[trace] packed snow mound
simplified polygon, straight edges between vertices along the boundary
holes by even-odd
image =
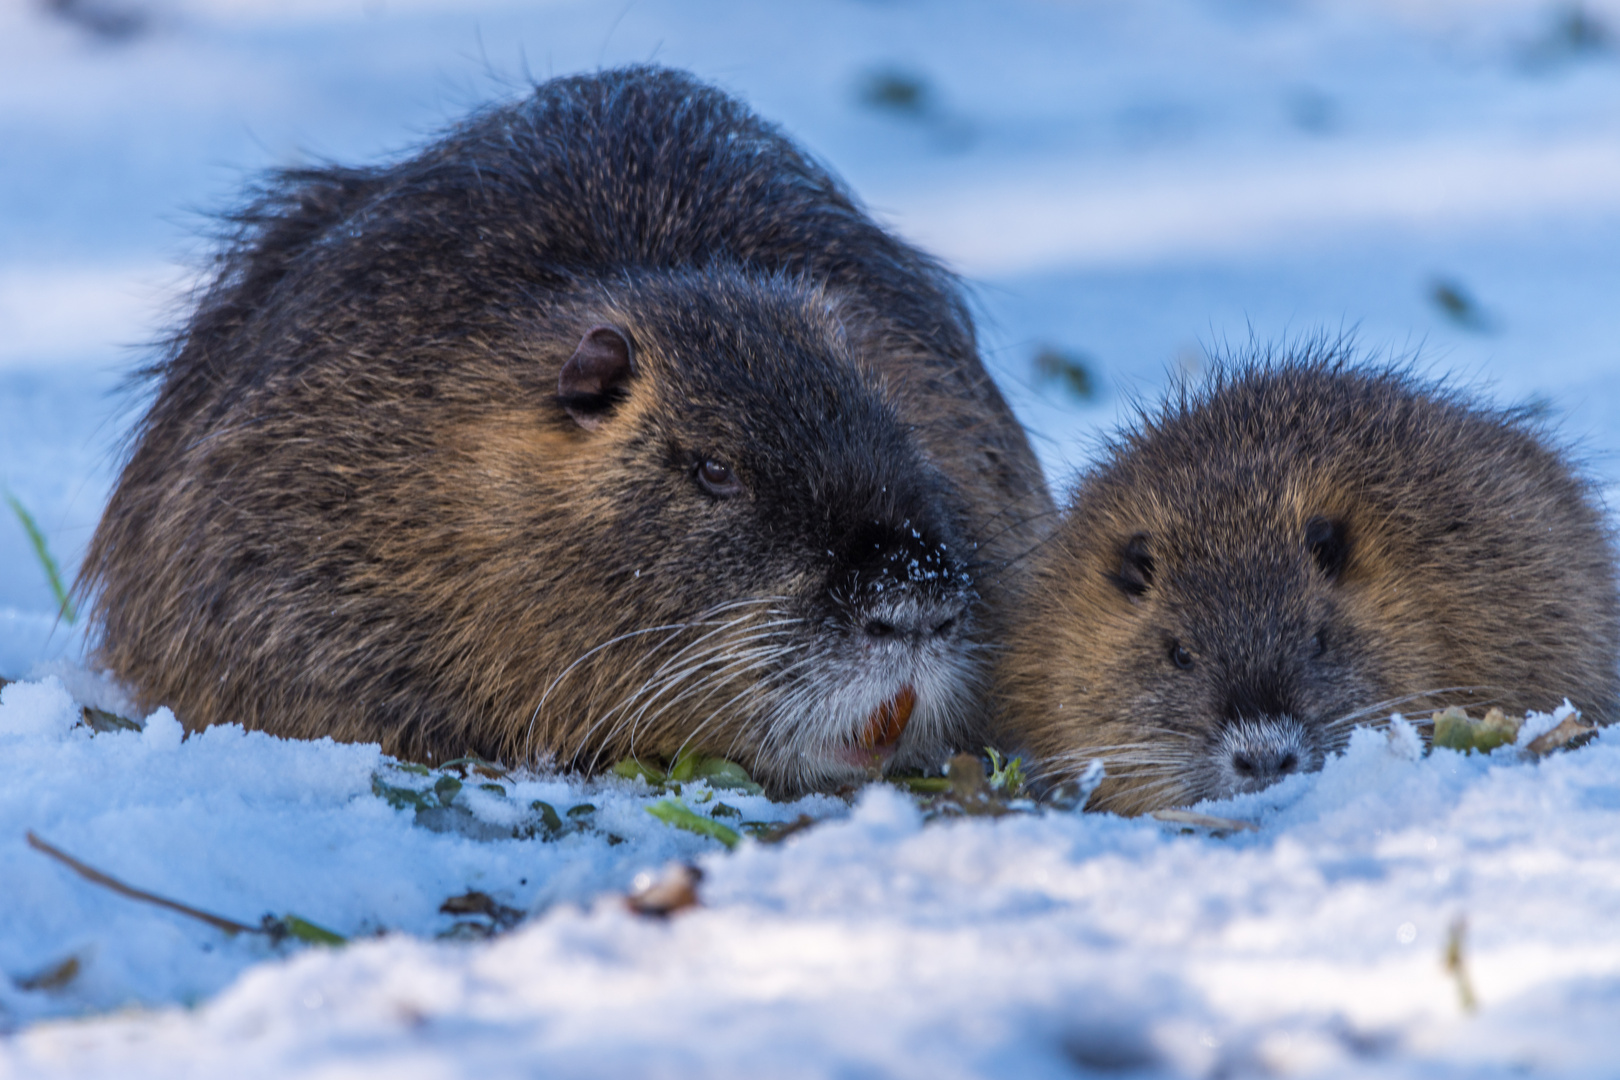
[[[474,769],[428,770],[394,762],[373,746],[284,740],[227,724],[187,737],[171,712],[161,708],[136,729],[94,732],[58,678],[0,689],[0,754],[11,773],[0,789],[0,876],[11,906],[0,946],[0,1020],[6,1028],[41,1017],[202,1000],[260,960],[294,950],[257,935],[223,936],[219,930],[90,884],[28,845],[29,833],[120,881],[248,926],[290,914],[351,939],[392,931],[423,936],[477,932],[480,920],[439,912],[447,899],[478,891],[515,915],[627,888],[638,873],[673,860],[688,860],[719,844],[653,818],[645,809],[676,797],[701,817],[728,827],[844,812],[843,802],[823,796],[786,804],[698,780],[679,793],[654,792],[645,780],[487,776]],[[74,957],[79,972],[67,985],[38,993],[20,990]]]
[[[11,1076],[573,1076],[1042,1076],[1091,1072],[1181,1075],[1433,1075],[1526,1069],[1537,1075],[1601,1075],[1620,1052],[1620,925],[1612,918],[1620,877],[1620,747],[1610,735],[1535,763],[1522,748],[1564,716],[1532,716],[1514,744],[1487,755],[1424,748],[1405,722],[1357,732],[1344,755],[1268,791],[1194,809],[1255,827],[1207,829],[1055,810],[927,821],[910,794],[875,784],[849,805],[825,796],[790,804],[688,782],[680,799],[704,817],[721,801],[749,820],[823,819],[773,846],[744,838],[735,851],[647,814],[659,797],[641,780],[503,776],[500,795],[468,780],[452,798],[459,824],[389,803],[388,787],[412,778],[370,746],[290,741],[222,726],[188,737],[163,709],[137,730],[93,733],[58,680],[8,685],[0,696],[0,748],[10,772],[0,798],[0,861],[9,929],[0,939],[0,1006],[9,1025],[138,1005],[104,1018],[34,1022],[0,1043],[0,1074]],[[249,924],[263,913],[294,914],[352,939],[340,949],[221,930],[95,885],[25,843],[29,831],[119,880]],[[699,905],[660,919],[632,913],[622,898],[636,877],[690,859],[703,869]],[[437,940],[459,921],[438,907],[469,888],[536,916],[489,941]],[[591,823],[560,836],[510,834],[537,799],[561,811],[589,802]],[[60,985],[40,985],[71,956],[79,968]]]

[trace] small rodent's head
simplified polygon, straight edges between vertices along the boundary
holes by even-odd
[[[1232,485],[1207,485],[1190,513],[1165,512],[1166,506],[1139,507],[1135,515],[1105,515],[1077,560],[1089,577],[1086,642],[1051,667],[1052,723],[1084,728],[1047,762],[1059,772],[1100,757],[1112,778],[1098,793],[1098,805],[1124,810],[1180,805],[1263,788],[1290,774],[1319,768],[1328,752],[1341,748],[1355,722],[1389,694],[1378,641],[1366,631],[1355,593],[1356,537],[1351,523],[1316,506],[1245,489],[1262,478],[1231,474]]]
[[[1614,585],[1606,531],[1581,482],[1518,413],[1486,409],[1398,370],[1358,368],[1331,354],[1219,370],[1203,390],[1185,389],[1120,437],[1074,489],[1070,511],[1036,558],[1035,580],[997,664],[998,707],[1005,740],[1032,753],[1047,783],[1064,783],[1100,759],[1108,777],[1092,796],[1092,807],[1134,813],[1259,790],[1292,773],[1313,770],[1346,744],[1354,726],[1449,705],[1552,709],[1565,695],[1600,716],[1614,700]]]
[[[840,317],[837,298],[794,280],[710,267],[699,273],[655,273],[580,295],[536,331],[539,378],[551,380],[554,395],[538,420],[527,409],[465,432],[477,476],[458,480],[509,494],[503,529],[518,528],[527,507],[545,577],[532,631],[549,675],[510,751],[517,758],[550,747],[566,763],[590,768],[627,756],[699,751],[738,759],[774,791],[796,791],[856,781],[887,765],[923,765],[939,759],[972,700],[976,666],[969,632],[973,592],[961,497],[923,455],[890,401],[882,380],[860,359],[859,332]]]

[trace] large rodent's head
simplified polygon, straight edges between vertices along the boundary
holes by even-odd
[[[1063,781],[1100,758],[1110,778],[1093,795],[1094,807],[1134,812],[1258,790],[1341,749],[1355,725],[1453,703],[1551,709],[1568,693],[1585,709],[1606,710],[1614,697],[1615,598],[1607,532],[1581,481],[1517,414],[1484,409],[1398,370],[1360,369],[1332,356],[1223,370],[1201,391],[1184,390],[1114,443],[1101,463],[1080,477],[1069,513],[1038,558],[1037,583],[1019,614],[997,676],[1008,738],[1034,752],[1050,780]]]
[[[480,490],[491,552],[515,551],[540,562],[535,569],[511,568],[535,592],[531,614],[514,601],[505,641],[547,670],[508,751],[516,758],[548,749],[568,764],[592,768],[633,754],[669,756],[687,750],[730,756],[777,792],[839,785],[891,764],[925,765],[941,758],[972,697],[975,665],[969,627],[973,592],[960,496],[922,454],[840,318],[836,297],[791,279],[711,267],[699,272],[650,273],[577,294],[533,330],[534,378],[553,390],[540,409],[516,401],[499,416],[482,415],[461,433],[470,470],[446,481]],[[535,535],[527,550],[511,536],[526,529]]]

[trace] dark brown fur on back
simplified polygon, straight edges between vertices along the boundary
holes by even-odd
[[[1199,392],[1184,388],[1111,446],[1103,461],[1079,478],[1069,511],[1039,558],[1030,603],[1022,607],[999,672],[1007,737],[1034,753],[1051,781],[1072,777],[1099,758],[1111,777],[1093,797],[1092,806],[1134,812],[1257,789],[1291,772],[1312,768],[1346,743],[1351,727],[1401,711],[1414,716],[1444,704],[1550,710],[1567,695],[1590,719],[1615,720],[1620,623],[1610,532],[1591,488],[1522,414],[1486,408],[1397,370],[1358,366],[1330,349],[1292,359],[1254,361],[1222,370]]]
[[[405,756],[555,757],[582,766],[690,747],[739,757],[779,791],[848,780],[822,758],[845,752],[882,681],[918,679],[918,714],[896,760],[930,760],[975,719],[974,642],[997,632],[1005,565],[1032,542],[1049,503],[1025,438],[977,359],[973,328],[953,280],[935,263],[876,227],[828,174],[740,104],[678,72],[639,68],[547,82],[524,102],[480,114],[412,158],[388,167],[282,173],[244,214],[215,281],[156,375],[158,392],[84,563],[103,662],[150,704],[169,703],[190,727],[230,721],[289,735],[376,741]],[[593,399],[564,400],[559,373],[603,325],[633,352],[634,378]],[[708,461],[732,468],[735,490],[701,486]],[[928,625],[915,642],[890,626],[894,610]]]

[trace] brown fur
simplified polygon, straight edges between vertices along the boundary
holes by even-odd
[[[1358,366],[1327,349],[1298,358],[1244,363],[1218,373],[1202,391],[1182,389],[1110,446],[1102,461],[1079,478],[1067,515],[1039,556],[1030,602],[1020,609],[999,674],[1007,738],[1033,752],[1050,783],[1074,777],[1095,757],[1109,773],[1090,806],[1132,813],[1258,789],[1343,747],[1354,724],[1377,721],[1398,710],[1414,716],[1446,704],[1549,710],[1567,696],[1592,719],[1615,719],[1620,622],[1610,532],[1592,489],[1524,415],[1480,406],[1401,371]]]
[[[938,760],[978,722],[977,642],[996,634],[1013,559],[1033,542],[1050,505],[1025,438],[977,359],[971,321],[949,274],[875,226],[828,175],[736,102],[678,73],[641,68],[546,83],[527,101],[480,115],[413,157],[389,168],[306,170],[280,177],[246,213],[218,277],[156,375],[158,392],[87,556],[81,587],[92,592],[102,660],[150,705],[169,703],[189,727],[232,721],[290,736],[379,741],[389,752],[428,759],[464,754],[595,768],[628,754],[671,755],[684,748],[736,757],[778,792],[846,783],[872,764],[855,745],[872,710],[913,682],[917,713],[891,761],[915,766]],[[602,325],[627,343],[635,373],[600,395],[568,396],[564,367]],[[736,490],[706,489],[700,474],[710,460],[731,467]]]

